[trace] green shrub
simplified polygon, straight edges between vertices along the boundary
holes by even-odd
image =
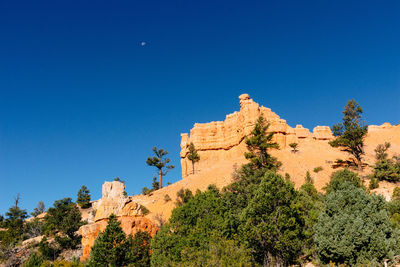
[[[379,161],[375,163],[374,169],[373,176],[380,181],[387,180],[385,181],[392,182],[396,182],[400,180],[400,165],[392,159],[384,159]]]
[[[23,267],[40,267],[43,262],[43,258],[37,253],[35,252],[31,254],[28,260],[24,263]]]
[[[164,197],[165,202],[171,201],[171,199],[169,195],[167,193]]]
[[[327,194],[333,191],[335,191],[339,189],[345,182],[348,182],[359,188],[364,188],[362,184],[361,180],[358,176],[357,173],[351,171],[346,168],[346,169],[334,172],[331,176],[330,182],[329,182],[325,188]]]
[[[319,167],[315,167],[313,170],[313,172],[317,173],[323,170],[323,167],[321,166],[317,166]]]
[[[354,185],[351,181],[347,181],[329,192],[325,198],[323,210],[320,215],[317,223],[315,227],[315,234],[314,239],[316,247],[316,251],[321,261],[327,264],[332,261],[338,264],[344,264],[352,266],[359,265],[366,265],[379,262],[386,258],[390,258],[399,253],[400,237],[399,229],[395,229],[390,221],[388,213],[386,209],[386,202],[381,196],[373,195],[369,195],[362,189]]]
[[[373,176],[370,177],[369,189],[373,190],[374,189],[375,189],[379,187],[379,180],[377,179]]]
[[[140,209],[142,210],[143,215],[146,215],[150,213],[150,212],[144,205],[140,205]]]

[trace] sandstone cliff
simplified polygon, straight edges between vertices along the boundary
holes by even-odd
[[[245,94],[239,97],[240,103],[240,111],[227,115],[225,121],[195,124],[189,135],[185,133],[181,135],[181,150],[182,180],[146,196],[140,195],[132,197],[135,201],[144,205],[150,210],[150,214],[145,217],[152,219],[161,216],[168,219],[175,204],[176,192],[183,188],[188,188],[194,192],[198,189],[205,190],[209,184],[214,184],[220,188],[232,182],[231,175],[235,168],[248,161],[242,156],[246,150],[244,139],[251,131],[254,126],[259,115],[262,114],[271,125],[269,130],[275,132],[275,140],[280,144],[280,149],[271,151],[283,164],[280,170],[282,174],[289,173],[297,188],[304,183],[306,171],[310,171],[316,187],[319,191],[326,185],[332,172],[336,170],[334,163],[337,159],[348,159],[349,155],[337,148],[333,148],[327,143],[333,138],[330,128],[326,126],[315,126],[312,132],[300,125],[291,127],[282,119],[268,108],[261,106],[252,100],[249,95]],[[400,153],[400,125],[394,126],[387,123],[380,126],[369,126],[369,131],[365,140],[365,152],[364,161],[370,166],[374,164],[374,150],[378,144],[388,142],[392,144],[389,154]],[[193,175],[191,162],[187,159],[188,147],[192,141],[199,152],[200,160],[195,166],[196,171]],[[388,197],[396,185],[382,182],[380,188],[374,190]],[[288,145],[293,142],[299,143],[298,153],[292,153]],[[371,171],[371,167],[367,167],[359,174],[366,177]],[[315,174],[312,169],[321,166],[323,170]],[[173,199],[167,202],[163,199],[166,194]]]
[[[111,214],[115,214],[121,223],[121,227],[127,235],[134,234],[140,230],[149,232],[152,236],[156,233],[158,229],[157,225],[147,218],[144,217],[143,209],[141,205],[133,200],[132,197],[128,197],[124,196],[125,186],[122,182],[115,181],[113,182],[104,182],[102,190],[102,197],[100,200],[93,203],[94,221],[86,225],[82,226],[79,230],[79,232],[82,236],[82,240],[83,254],[80,260],[87,260],[92,246],[100,231],[103,231],[106,227],[108,218]]]
[[[242,156],[246,150],[245,137],[249,135],[255,124],[258,116],[262,114],[270,125],[269,130],[274,132],[275,140],[280,145],[280,149],[271,151],[283,164],[279,173],[289,173],[297,188],[304,183],[306,171],[310,171],[316,187],[320,191],[326,184],[335,167],[334,162],[338,159],[348,159],[348,154],[330,146],[328,142],[333,138],[330,128],[326,126],[315,126],[312,132],[300,125],[291,127],[282,119],[268,108],[261,106],[252,100],[246,93],[239,97],[240,103],[240,111],[227,115],[224,122],[196,123],[190,133],[181,134],[181,150],[182,180],[154,192],[149,195],[140,195],[129,197],[122,195],[126,187],[120,182],[106,182],[103,186],[103,198],[93,204],[93,214],[85,215],[92,223],[82,227],[79,231],[82,235],[83,255],[82,259],[87,259],[92,245],[99,232],[106,227],[108,216],[112,213],[116,214],[121,222],[124,230],[127,234],[134,233],[140,229],[147,231],[153,235],[157,231],[159,223],[168,219],[175,205],[176,192],[183,188],[188,188],[194,192],[198,189],[205,190],[209,184],[214,184],[220,188],[231,183],[233,169],[248,161]],[[390,141],[392,145],[389,154],[400,153],[400,125],[394,126],[386,123],[380,126],[369,126],[365,142],[365,153],[364,160],[368,165],[360,175],[365,176],[371,172],[370,166],[374,163],[374,150],[377,145]],[[195,174],[191,173],[192,167],[187,155],[190,142],[194,143],[199,152],[200,160],[195,166],[196,170]],[[390,196],[395,185],[389,183],[381,182],[380,187],[374,191],[382,194],[386,197]],[[293,153],[288,145],[294,142],[299,144],[298,153]],[[141,204],[150,210],[150,214],[144,215],[142,211]],[[323,170],[317,173],[312,172],[314,168],[321,166]],[[164,200],[166,195],[170,196],[171,201]]]

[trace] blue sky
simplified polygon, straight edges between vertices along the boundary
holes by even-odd
[[[255,101],[269,107],[292,125],[301,124],[311,129],[317,125],[331,125],[340,121],[343,107],[348,99],[355,98],[365,110],[365,118],[368,124],[400,123],[400,2],[396,1],[137,1],[16,1],[0,1],[0,214],[4,214],[13,203],[13,197],[18,193],[22,195],[21,206],[30,212],[42,199],[48,208],[57,199],[72,197],[75,201],[77,192],[83,183],[91,190],[93,199],[101,198],[101,184],[117,176],[126,181],[128,194],[139,194],[143,186],[150,186],[155,170],[144,163],[154,145],[168,150],[172,161],[177,167],[167,175],[166,181],[174,182],[180,179],[180,133],[189,131],[195,122],[223,120],[225,115],[239,109],[238,95],[248,92]]]

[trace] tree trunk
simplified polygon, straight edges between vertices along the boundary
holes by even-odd
[[[194,161],[192,161],[192,171],[193,169],[192,173],[194,174],[195,172],[194,165]]]
[[[163,188],[162,187],[162,169],[159,169],[159,189]]]

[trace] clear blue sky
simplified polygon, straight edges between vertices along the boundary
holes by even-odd
[[[225,115],[239,109],[238,94],[249,93],[254,100],[272,109],[293,126],[299,123],[312,129],[316,125],[331,125],[340,121],[342,109],[348,99],[355,98],[365,110],[365,118],[369,124],[380,124],[386,121],[397,124],[400,119],[400,1],[214,1],[134,1],[0,1],[0,214],[4,214],[13,203],[13,197],[18,193],[22,194],[21,206],[30,212],[42,199],[48,208],[57,199],[70,196],[75,200],[78,189],[84,184],[91,190],[93,199],[101,198],[101,184],[117,176],[125,180],[128,194],[139,193],[144,186],[150,186],[155,170],[144,163],[154,145],[167,149],[176,168],[167,175],[166,181],[174,182],[180,179],[180,133],[189,131],[193,123],[224,119]]]

